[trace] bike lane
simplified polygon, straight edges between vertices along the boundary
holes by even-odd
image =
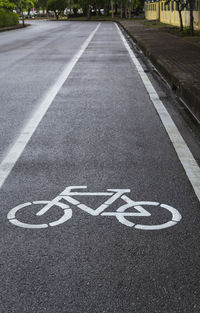
[[[1,310],[7,312],[43,312],[90,313],[171,312],[199,312],[199,202],[160,120],[114,24],[103,23],[53,102],[1,190],[1,233],[2,295]],[[152,201],[167,204],[177,209],[182,216],[182,220],[172,227],[161,230],[147,231],[123,225],[114,216],[92,216],[71,204],[72,218],[61,225],[44,229],[27,229],[14,226],[7,220],[7,212],[18,204],[40,200],[50,200],[56,197],[68,186],[82,186],[87,186],[87,192],[104,192],[108,189],[132,189],[126,195],[135,201]],[[33,210],[28,208],[19,212],[18,219],[27,222],[39,223],[52,222],[63,214],[56,208],[39,217],[34,216],[38,210],[37,205]],[[126,218],[137,223],[150,224],[154,225],[168,221],[171,216],[166,210],[145,206],[152,216]],[[98,207],[107,198],[87,195],[74,198],[94,208]],[[114,212],[125,202],[121,198],[108,208]]]

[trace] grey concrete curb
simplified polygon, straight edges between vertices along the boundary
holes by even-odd
[[[128,30],[120,21],[117,21],[120,25],[128,34],[143,52],[151,61],[153,65],[154,65],[167,81],[178,97],[180,97],[184,102],[186,106],[186,107],[194,117],[199,123],[200,125],[200,91],[197,87],[196,89],[194,83],[182,81],[179,77],[176,76],[176,73],[170,72],[169,68],[165,62],[161,59],[159,55],[154,54],[148,49],[143,41],[137,36],[135,36],[131,33]]]
[[[8,27],[4,27],[0,28],[0,32],[8,31],[13,30],[25,28],[25,27],[30,26],[29,24],[25,24],[24,28],[23,25],[19,24],[17,25]]]

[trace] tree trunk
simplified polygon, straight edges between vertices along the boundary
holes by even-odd
[[[21,15],[22,19],[23,27],[25,26],[24,19],[23,9],[22,4],[22,0],[20,0],[20,5]]]
[[[99,11],[97,3],[97,0],[96,2],[96,7],[95,5],[96,15],[98,19]]]
[[[131,19],[131,7],[129,7],[128,11],[129,15],[129,19]]]
[[[128,15],[127,12],[128,14],[127,10],[128,12],[127,6],[127,2],[125,5],[125,17],[127,20],[128,17]]]
[[[90,18],[90,14],[91,8],[90,10],[90,5],[88,5],[87,14],[88,21]]]
[[[58,19],[58,15],[57,11],[54,11],[54,12],[56,19],[57,21]]]
[[[104,4],[104,15],[106,15],[106,4]]]
[[[113,0],[111,0],[111,8],[112,20],[114,17],[114,11]]]
[[[115,1],[115,5],[114,3],[115,11],[115,15],[117,15],[118,11],[118,6],[116,2],[116,0]]]
[[[123,17],[123,4],[121,0],[121,9],[120,16],[122,20]]]
[[[194,24],[193,9],[193,0],[190,0],[189,4],[190,2],[190,35],[193,36],[194,34],[194,25],[192,24]]]
[[[180,13],[182,13],[180,9],[178,8],[179,17],[180,23],[180,31],[183,31],[183,27],[182,14]]]

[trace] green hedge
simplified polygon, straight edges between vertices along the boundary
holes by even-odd
[[[5,9],[1,9],[0,7],[0,27],[7,27],[15,25],[19,23],[19,19],[17,14],[11,11]]]

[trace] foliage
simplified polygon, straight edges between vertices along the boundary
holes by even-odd
[[[18,0],[13,0],[13,1],[15,4],[17,9],[21,10],[21,4],[23,9],[24,10],[28,10],[34,7],[35,4],[33,0],[20,0],[22,1]]]
[[[35,3],[34,0],[21,0],[23,1],[17,0],[12,0],[12,2],[8,0],[0,0],[0,8],[4,8],[12,11],[15,9],[17,9],[21,10],[21,5],[24,10],[27,10],[34,7]]]
[[[22,13],[23,11],[27,11],[29,16],[30,9],[35,8],[37,12],[42,9],[44,15],[45,9],[48,11],[53,11],[57,19],[61,13],[67,8],[68,14],[70,11],[70,16],[74,17],[78,17],[80,13],[77,12],[82,12],[81,15],[87,16],[88,20],[92,15],[99,16],[103,16],[105,18],[111,14],[112,16],[121,14],[121,17],[131,18],[131,14],[138,14],[143,6],[144,0],[9,0],[0,0],[0,8],[5,8],[12,11],[14,9],[18,10]]]
[[[47,0],[36,0],[35,2],[35,6],[34,7],[39,10],[41,7],[43,11],[43,13],[47,5]]]
[[[34,5],[34,1],[30,0],[24,0],[23,2],[22,0],[22,5],[24,9],[28,10],[34,7],[35,3]]]
[[[57,19],[58,19],[58,18],[62,11],[64,11],[66,7],[66,1],[64,0],[48,0],[47,3],[47,10],[53,11],[54,12]]]
[[[6,9],[11,10],[15,9],[15,4],[14,3],[9,1],[10,0],[0,0],[0,8],[2,8]]]
[[[125,18],[131,17],[131,14],[136,14],[136,15],[140,12],[141,12],[144,6],[144,0],[67,0],[67,8],[70,12],[70,17],[72,17],[71,14],[73,10],[73,16],[76,17],[78,9],[80,9],[80,12],[83,12],[83,16],[87,16],[88,20],[92,15],[96,15],[98,17],[102,15],[103,13],[104,18],[105,18],[111,14],[112,16],[113,17],[120,14],[121,12],[121,17],[127,17]]]
[[[18,24],[18,16],[17,14],[6,9],[4,9],[0,8],[0,27],[7,27],[12,26]]]

